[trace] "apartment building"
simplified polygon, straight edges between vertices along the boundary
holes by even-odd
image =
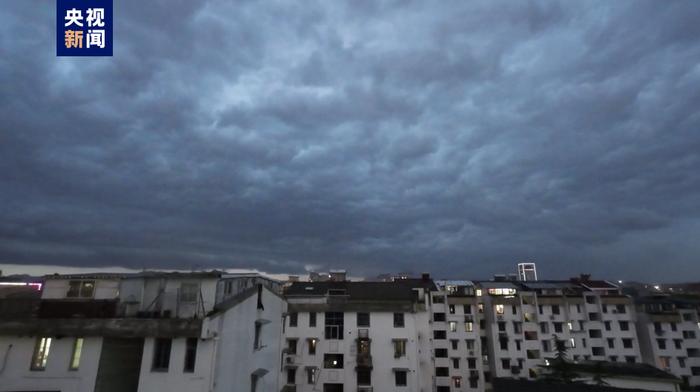
[[[483,313],[479,312],[473,282],[464,280],[450,280],[448,281],[436,281],[437,291],[431,293],[432,330],[435,386],[435,391],[478,391],[485,389],[484,365],[488,357],[487,352],[487,338],[483,331]]]
[[[430,292],[437,290],[433,282],[426,276],[421,279],[403,279],[392,282],[356,282],[344,281],[296,282],[290,285],[284,293],[289,307],[284,320],[281,391],[322,391],[327,392],[350,391],[434,391],[432,343],[433,338],[430,326],[431,315],[429,311]]]
[[[656,295],[636,299],[636,304],[638,317],[638,321],[636,325],[643,361],[648,364],[667,371],[681,378],[686,386],[695,387],[700,387],[700,321],[699,314],[700,302],[667,295]]]
[[[14,313],[0,318],[0,391],[145,391],[158,390],[191,391],[231,390],[216,387],[218,379],[224,379],[233,371],[215,372],[217,358],[221,357],[219,346],[227,347],[226,354],[264,358],[247,363],[253,366],[263,362],[269,365],[252,369],[242,366],[235,369],[248,372],[246,380],[252,381],[269,373],[267,387],[256,390],[276,391],[277,373],[270,366],[279,354],[280,316],[284,311],[283,301],[279,295],[261,284],[255,287],[243,287],[235,296],[232,292],[223,302],[216,303],[217,286],[223,276],[218,272],[168,273],[145,272],[134,274],[90,274],[45,276],[40,298],[2,298],[0,308],[16,309],[15,301],[22,300],[27,311]],[[246,322],[251,333],[231,335],[239,322]],[[261,339],[262,334],[268,343],[265,349],[255,350],[255,341]],[[255,329],[256,323],[268,325],[263,329]]]

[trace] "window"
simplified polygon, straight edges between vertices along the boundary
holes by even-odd
[[[394,325],[395,328],[403,328],[404,326],[404,313],[394,313],[393,317]]]
[[[554,332],[557,333],[563,333],[563,323],[561,322],[554,322],[553,324],[554,328]]]
[[[297,351],[297,339],[287,339],[287,353],[291,355],[296,355]]]
[[[616,304],[616,309],[617,313],[621,313],[622,314],[626,313],[626,306],[623,304],[618,304],[617,306]]]
[[[460,362],[459,358],[452,358],[453,368],[455,369],[459,369],[459,360]]]
[[[318,340],[314,338],[309,338],[308,341],[308,354],[311,355],[315,355],[316,353],[316,348]]]
[[[677,357],[678,363],[680,368],[684,368],[686,367],[685,358],[679,357],[678,359]]]
[[[700,367],[691,367],[691,374],[694,376],[700,376]]]
[[[451,314],[455,314],[456,311],[455,306],[454,304],[450,304],[449,307],[449,313]]]
[[[30,369],[36,371],[41,371],[45,370],[50,349],[52,339],[48,337],[37,338],[34,349],[32,359],[31,365]]]
[[[501,332],[506,332],[506,322],[498,322],[498,331]]]
[[[560,313],[560,306],[558,305],[552,305],[552,314],[557,315],[561,314]]]
[[[466,305],[466,303],[463,307],[464,314],[471,314],[472,312],[472,310],[471,305]]]
[[[153,358],[152,363],[152,371],[167,371],[169,367],[170,354],[171,352],[172,339],[168,338],[156,338],[154,342]]]
[[[661,356],[658,358],[659,368],[663,369],[667,369],[670,368],[670,357],[666,356]]]
[[[666,340],[664,339],[656,339],[657,341],[657,345],[659,349],[666,349]]]
[[[260,337],[261,337],[262,322],[258,321],[255,322],[254,339],[254,350],[258,350],[262,348],[261,341]]]
[[[674,347],[677,349],[682,349],[682,340],[680,339],[673,339]]]
[[[466,342],[467,350],[474,350],[475,348],[475,340],[473,339],[468,339],[464,342]]]
[[[602,331],[597,329],[593,329],[589,330],[589,337],[592,338],[601,338],[602,336]]]
[[[622,341],[623,347],[626,348],[631,348],[633,347],[633,343],[631,338],[623,338]]]
[[[575,348],[576,346],[575,342],[575,338],[570,338],[569,341],[569,347],[571,348]]]
[[[325,339],[331,339],[342,340],[343,338],[344,313],[340,312],[325,312]]]
[[[619,322],[620,330],[623,331],[628,331],[629,329],[629,322],[625,321],[621,321]]]
[[[476,358],[470,357],[471,358],[467,358],[467,365],[469,369],[475,369],[476,367]]]
[[[434,350],[434,354],[436,358],[447,358],[448,354],[448,350],[444,348],[437,348]]]
[[[357,379],[357,385],[365,386],[367,385],[371,385],[371,370],[367,369],[357,369],[356,373]]]
[[[434,315],[433,320],[436,322],[443,322],[446,320],[446,316],[445,313],[434,313]]]
[[[462,382],[462,377],[458,376],[455,376],[451,379],[453,379],[453,384],[455,388],[461,388]]]
[[[317,314],[314,312],[310,312],[309,315],[309,327],[316,327],[317,323]]]
[[[180,290],[180,302],[190,303],[197,302],[199,291],[199,284],[195,283],[181,283]]]
[[[406,339],[393,339],[394,351],[394,358],[398,358],[402,357],[406,355]]]
[[[457,330],[457,322],[453,321],[450,321],[449,324],[449,328],[450,332],[456,332]]]
[[[251,390],[252,392],[256,392],[257,390],[257,386],[259,377],[257,374],[253,373],[252,375],[251,373]]]
[[[297,327],[298,323],[298,313],[294,312],[289,314],[289,327]]]
[[[682,334],[684,339],[694,339],[695,337],[696,336],[694,331],[683,331]]]
[[[512,305],[512,313],[513,315],[517,315],[517,307],[516,305]]]
[[[368,313],[357,313],[357,326],[360,327],[369,327],[370,325],[370,314]]]
[[[468,332],[473,332],[473,322],[465,322],[465,331]]]
[[[614,349],[615,345],[614,342],[614,338],[608,338],[607,340],[607,344],[610,349]]]
[[[506,358],[502,359],[501,360],[501,365],[503,369],[510,369],[510,359]]]
[[[435,370],[435,375],[438,377],[449,377],[449,368],[447,367],[436,367]]]
[[[92,298],[94,293],[95,281],[93,280],[70,280],[69,283],[69,288],[66,297],[71,298]]]
[[[605,352],[603,347],[593,347],[591,348],[592,352],[592,355],[597,356],[604,356],[605,354]]]
[[[502,304],[498,304],[496,305],[495,306],[495,310],[496,314],[501,315],[505,314],[504,313],[504,305]]]
[[[458,343],[459,341],[455,339],[453,339],[449,342],[451,342],[451,347],[453,350],[457,350],[458,348]]]
[[[479,303],[477,306],[478,310],[478,313],[484,313],[484,305],[483,303]]]
[[[296,368],[288,368],[287,371],[287,384],[295,384],[296,382]]]
[[[324,368],[329,369],[343,369],[344,365],[343,358],[343,354],[324,354]]]
[[[317,369],[316,367],[308,367],[306,368],[307,378],[307,383],[312,385],[316,383]]]
[[[80,362],[83,343],[83,338],[76,338],[74,341],[69,368],[69,370],[74,371],[79,369]]]
[[[446,331],[444,330],[435,330],[434,333],[434,339],[437,340],[442,340],[446,339]]]
[[[611,322],[609,321],[605,321],[604,323],[604,327],[606,331],[610,331],[611,329]]]
[[[194,372],[195,368],[197,348],[198,344],[198,340],[195,336],[195,338],[187,338],[186,341],[185,357],[184,364],[184,372]]]
[[[433,296],[433,303],[437,303],[436,304],[440,303],[444,303],[444,296]]]
[[[501,350],[508,350],[508,338],[502,337],[500,338],[499,339],[499,346]]]
[[[395,376],[395,385],[398,386],[407,386],[407,371],[403,370],[397,370],[394,372]]]

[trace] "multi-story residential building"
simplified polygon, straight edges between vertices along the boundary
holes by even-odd
[[[700,386],[700,320],[698,310],[700,306],[700,302],[667,295],[658,295],[636,299],[638,319],[636,326],[642,355],[644,362],[669,372],[681,378],[686,386],[695,387]]]
[[[624,296],[614,284],[604,281],[594,281],[585,278],[568,281],[547,281],[519,282],[503,280],[475,282],[477,312],[487,347],[483,357],[486,388],[491,377],[537,378],[540,370],[555,353],[555,337],[568,343],[570,358],[575,361],[589,360],[639,362],[640,356],[634,325],[635,321],[631,298]]]
[[[432,293],[431,309],[432,313],[433,357],[434,358],[436,391],[475,391],[484,389],[484,362],[488,358],[486,336],[482,333],[483,313],[479,313],[476,300],[474,284],[470,281],[449,280],[451,281],[436,281],[437,291]]]
[[[14,312],[13,316],[0,318],[0,391],[32,390],[37,391],[136,391],[169,390],[196,391],[228,390],[229,382],[217,383],[238,371],[246,371],[246,380],[262,379],[267,372],[267,388],[257,390],[276,390],[277,372],[270,367],[279,354],[280,314],[284,312],[284,303],[277,293],[261,284],[243,289],[217,304],[216,300],[217,286],[222,276],[217,272],[171,273],[145,272],[136,274],[105,274],[53,275],[45,277],[41,298],[33,298],[25,313]],[[228,355],[252,358],[244,364],[256,367],[241,366],[218,373],[216,359]],[[242,323],[247,323],[245,330],[255,332],[231,334]],[[265,350],[259,343],[263,336],[267,343]],[[18,298],[5,298],[1,302],[10,303]],[[219,347],[226,347],[223,355]]]
[[[285,294],[288,305],[283,334],[283,365],[280,389],[288,391],[322,391],[326,392],[349,391],[433,391],[432,334],[429,323],[431,318],[429,308],[430,292],[436,290],[433,282],[427,276],[422,279],[405,279],[392,282],[353,282],[347,281],[297,282],[288,287]]]

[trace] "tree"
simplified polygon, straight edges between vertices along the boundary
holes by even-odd
[[[550,360],[548,365],[542,366],[546,371],[542,378],[547,381],[561,383],[573,383],[579,376],[573,369],[567,355],[568,349],[566,341],[559,339],[557,335],[553,335],[554,346],[556,352],[554,358]]]

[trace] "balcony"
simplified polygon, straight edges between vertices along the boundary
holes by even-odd
[[[360,368],[373,368],[373,364],[372,357],[370,354],[358,354],[357,357],[357,367]]]

